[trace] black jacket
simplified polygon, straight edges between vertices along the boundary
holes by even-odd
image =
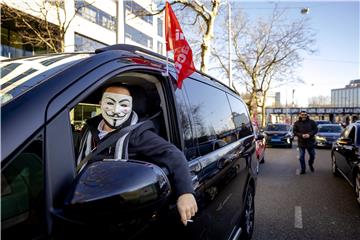
[[[307,119],[303,121],[300,119],[294,123],[294,129],[293,127],[294,136],[295,134],[298,138],[298,146],[301,147],[313,147],[315,143],[315,135],[318,131],[317,125],[316,125],[315,121],[311,120],[308,116]],[[302,134],[310,134],[310,138],[306,139],[305,140],[302,136]]]
[[[183,153],[176,147],[155,133],[154,124],[150,121],[145,121],[143,124],[136,128],[129,134],[128,145],[128,153],[129,159],[134,159],[141,160],[153,163],[161,167],[166,167],[170,174],[169,178],[172,184],[175,195],[177,197],[185,193],[194,193],[189,169],[187,161]],[[108,134],[100,141],[97,128],[102,118],[100,115],[88,120],[82,132],[84,137],[87,130],[92,132],[92,148],[108,137],[114,132]],[[96,159],[112,158],[114,155],[116,142],[111,146],[102,152],[100,157]]]

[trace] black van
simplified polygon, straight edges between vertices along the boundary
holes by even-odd
[[[254,226],[254,200],[256,181],[255,139],[248,111],[243,101],[229,88],[207,75],[197,72],[184,80],[182,89],[176,89],[174,66],[169,66],[169,77],[165,72],[166,67],[164,57],[144,49],[128,45],[115,45],[98,50],[94,53],[60,54],[32,57],[3,61],[1,65],[1,215],[2,235],[4,239],[82,239],[90,238],[115,239],[251,239]],[[166,175],[167,169],[147,163],[145,158],[125,161],[113,161],[108,159],[90,164],[80,174],[76,174],[76,143],[85,120],[99,113],[100,88],[111,82],[120,82],[138,89],[133,108],[142,119],[151,119],[157,127],[158,134],[181,149],[188,160],[199,209],[198,213],[186,227],[182,225],[176,209],[176,204],[171,191],[171,177]]]

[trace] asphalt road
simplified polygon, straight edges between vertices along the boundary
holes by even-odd
[[[328,240],[332,239],[341,240],[360,240],[360,208],[357,204],[354,195],[354,191],[344,178],[333,176],[331,171],[330,150],[321,149],[316,151],[315,172],[313,173],[308,169],[305,175],[297,175],[300,167],[297,157],[298,152],[295,146],[291,149],[281,148],[267,148],[265,155],[265,164],[260,165],[260,171],[258,176],[257,189],[255,200],[255,226],[253,240],[280,240],[305,239]]]

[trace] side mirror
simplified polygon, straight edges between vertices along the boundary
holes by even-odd
[[[353,141],[352,143],[352,139],[348,138],[341,138],[338,140],[338,144],[343,145],[352,145]]]
[[[164,171],[159,167],[153,164],[145,162],[132,160],[126,161],[117,161],[101,161],[92,163],[83,170],[75,180],[73,187],[64,203],[64,213],[66,217],[75,221],[104,224],[105,223],[120,223],[141,217],[151,218],[167,201],[171,192],[170,183]]]

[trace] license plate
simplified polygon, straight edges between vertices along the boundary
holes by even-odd
[[[280,142],[281,140],[276,138],[272,138],[271,141],[276,142]]]

